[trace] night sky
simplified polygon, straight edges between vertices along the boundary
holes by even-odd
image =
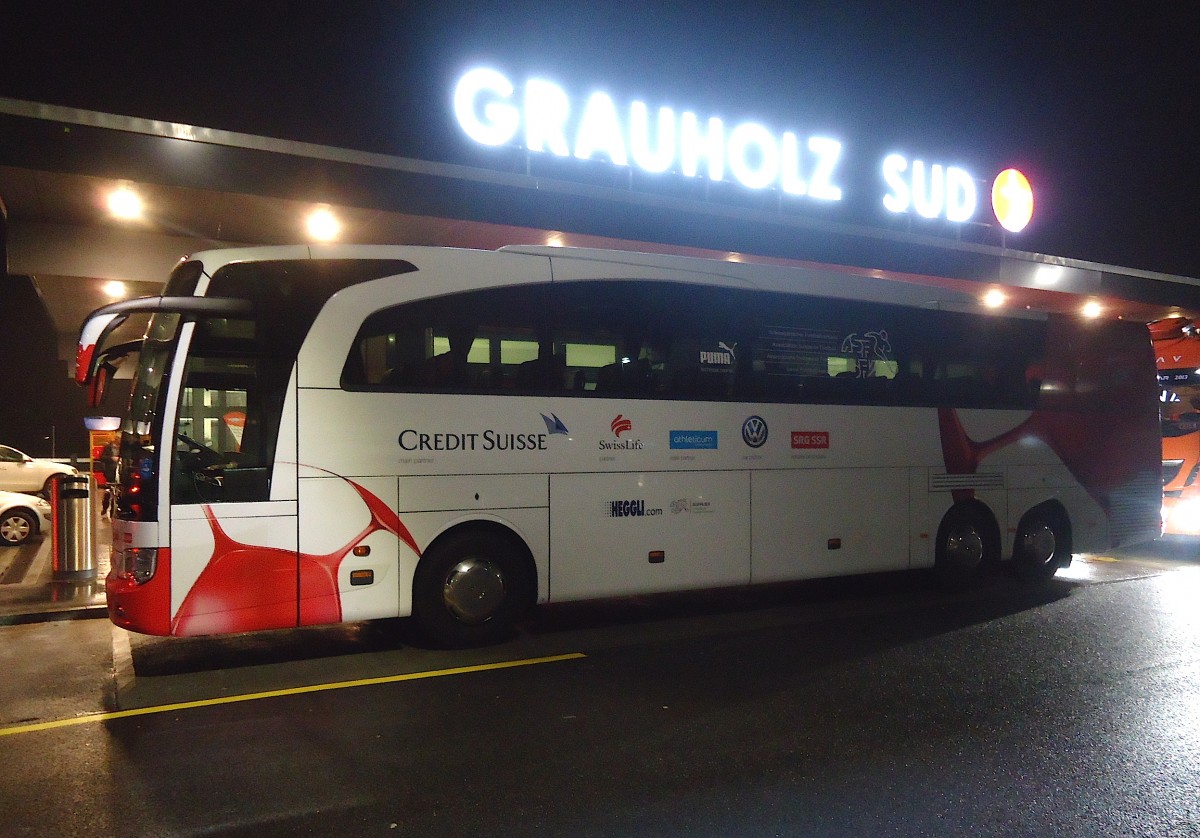
[[[177,3],[34,4],[22,15],[9,3],[0,14],[0,96],[426,159],[484,166],[505,164],[467,142],[453,122],[449,101],[454,82],[465,68],[488,63],[515,79],[544,75],[580,97],[601,86],[622,104],[636,98],[737,121],[753,119],[775,129],[836,135],[859,160],[877,160],[890,151],[962,166],[984,176],[1014,165],[1030,176],[1038,203],[1033,222],[1009,247],[1124,266],[1200,277],[1200,4],[1172,3],[1115,13],[1103,3],[1076,15],[1031,4],[915,3],[752,3],[702,4],[472,2],[429,3]]]

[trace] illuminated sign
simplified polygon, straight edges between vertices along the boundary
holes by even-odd
[[[996,218],[1004,228],[1012,232],[1020,232],[1031,221],[1033,210],[1033,192],[1028,180],[1019,170],[1009,168],[1000,173],[994,181],[992,189],[992,203]]]
[[[716,182],[732,179],[750,189],[779,188],[783,193],[828,201],[842,200],[842,188],[836,183],[843,145],[835,139],[816,135],[802,137],[789,130],[777,135],[757,122],[742,122],[728,129],[719,117],[700,118],[692,111],[679,112],[663,105],[652,114],[648,104],[636,100],[622,110],[607,93],[594,92],[576,116],[570,98],[558,84],[542,79],[528,79],[520,90],[502,73],[482,67],[465,72],[454,91],[454,109],[459,125],[470,139],[487,146],[504,146],[520,141],[528,151],[584,160],[601,160],[655,174],[675,170],[689,177],[704,176]]]
[[[775,189],[786,195],[831,202],[843,201],[843,142],[821,134],[802,135],[794,131],[775,132],[760,123],[748,120],[727,126],[723,119],[636,100],[623,105],[603,91],[592,92],[579,106],[558,83],[542,78],[529,78],[519,86],[499,70],[479,66],[462,74],[454,88],[453,107],[458,126],[470,140],[488,147],[523,147],[528,153],[608,163],[652,174],[672,173],[719,182],[733,182],[752,190]],[[893,214],[908,214],[960,224],[975,219],[979,206],[979,184],[986,184],[962,167],[892,153],[885,156],[879,166],[882,207]],[[992,204],[998,221],[1014,233],[1026,227],[1032,215],[1032,190],[1023,175],[1011,169],[1001,173],[992,186]]]
[[[916,160],[911,163],[901,154],[890,154],[883,160],[882,173],[889,190],[883,199],[884,207],[894,213],[906,213],[912,208],[922,217],[932,219],[942,217],[953,222],[969,221],[974,215],[977,205],[977,192],[975,182],[971,175],[961,168]]]

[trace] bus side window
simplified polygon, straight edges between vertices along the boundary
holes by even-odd
[[[543,315],[545,290],[539,285],[480,290],[419,300],[374,312],[361,325],[341,374],[341,385],[348,389],[374,389],[403,391],[466,392],[510,392],[529,385],[541,393],[567,387],[564,380],[555,386],[553,376],[540,381],[536,375],[520,375],[521,365],[539,357],[538,325]]]

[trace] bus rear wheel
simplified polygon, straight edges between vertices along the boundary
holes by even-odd
[[[1058,569],[1069,561],[1072,551],[1070,529],[1063,513],[1053,508],[1034,509],[1024,517],[1019,526],[1014,548],[1013,568],[1019,578],[1027,582],[1035,583],[1050,579]]]
[[[533,601],[533,582],[527,558],[512,540],[494,532],[465,531],[450,534],[425,553],[414,574],[413,613],[423,635],[437,645],[449,647],[479,646],[501,641],[510,636],[517,621]]]
[[[943,520],[938,531],[935,556],[935,576],[943,588],[954,589],[966,587],[981,577],[986,569],[994,564],[999,558],[998,536],[988,515],[975,506],[963,506],[951,510]]]

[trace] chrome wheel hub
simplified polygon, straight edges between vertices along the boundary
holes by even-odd
[[[468,624],[479,624],[493,617],[503,604],[505,597],[505,585],[504,576],[496,565],[486,559],[466,558],[456,564],[447,575],[443,588],[443,600],[449,611],[459,620]]]
[[[984,544],[981,534],[973,527],[961,527],[951,532],[946,540],[945,553],[950,562],[957,566],[970,567],[977,565],[982,561],[984,552]]]
[[[1056,551],[1056,541],[1055,534],[1052,528],[1044,524],[1041,524],[1024,534],[1022,541],[1022,549],[1027,558],[1038,564],[1045,564],[1052,559]]]

